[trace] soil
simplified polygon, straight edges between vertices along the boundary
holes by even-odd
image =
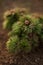
[[[2,0],[4,1],[0,0],[0,65],[43,65],[43,46],[41,46],[35,50],[34,50],[27,54],[23,53],[24,52],[18,53],[18,55],[8,53],[8,51],[7,51],[5,42],[7,41],[8,37],[7,33],[9,32],[7,30],[3,30],[2,24],[3,22],[3,14],[6,10],[16,7],[20,7],[18,6],[23,7],[25,7],[31,9],[29,11],[33,13],[34,13],[34,12],[42,15],[43,13],[43,1],[41,0],[31,0],[33,1],[29,0],[30,1],[26,0],[21,0],[23,1],[19,0],[18,1],[16,0]],[[20,4],[19,5],[19,3],[20,3]],[[29,3],[31,4],[28,4]],[[34,5],[34,3],[35,3],[35,4]],[[37,5],[36,6],[36,4],[37,4]]]

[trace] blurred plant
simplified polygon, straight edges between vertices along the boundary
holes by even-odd
[[[17,11],[15,9],[13,13],[10,13],[10,15],[9,14],[5,17],[5,21],[3,25],[5,29],[11,29],[11,31],[8,34],[11,37],[8,40],[6,44],[6,46],[9,52],[14,52],[17,53],[21,51],[23,51],[27,53],[27,52],[30,52],[34,48],[34,49],[39,46],[39,43],[40,41],[43,41],[43,18],[40,17],[36,17],[29,14],[25,14],[24,11],[21,10],[17,10]],[[22,15],[21,14],[22,13]],[[40,41],[39,40],[40,39]],[[16,11],[16,12],[15,11]]]

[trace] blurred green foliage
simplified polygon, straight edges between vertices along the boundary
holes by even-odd
[[[23,14],[24,12],[23,11],[21,12],[17,11],[16,14],[14,11],[14,13],[9,15],[9,14],[6,16],[3,26],[5,29],[11,29],[11,30],[8,34],[10,37],[7,42],[6,45],[7,48],[9,52],[16,52],[14,53],[18,52],[17,53],[21,51],[23,51],[27,53],[28,52],[30,52],[34,47],[34,49],[39,46],[39,44],[41,40],[42,42],[43,40],[43,18],[41,17],[34,17],[36,16],[33,17],[32,15],[28,14]],[[22,16],[21,14],[22,12]],[[40,41],[38,40],[40,39]]]

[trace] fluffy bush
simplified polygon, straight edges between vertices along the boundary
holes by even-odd
[[[18,52],[17,53],[21,51],[23,51],[27,53],[28,52],[30,52],[34,47],[34,49],[38,47],[41,40],[43,43],[43,18],[39,17],[37,17],[27,14],[22,14],[22,15],[20,14],[25,12],[21,11],[23,12],[17,11],[15,15],[15,11],[13,14],[6,16],[4,24],[4,28],[11,29],[11,30],[8,34],[10,37],[7,42],[6,45],[7,48],[9,52],[16,52],[14,53]],[[39,40],[40,38],[40,42]]]

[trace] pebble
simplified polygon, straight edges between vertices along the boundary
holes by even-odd
[[[9,63],[12,64],[13,62],[13,60],[11,58]]]
[[[38,58],[34,60],[36,61],[34,62],[38,62],[40,59],[40,58]]]

